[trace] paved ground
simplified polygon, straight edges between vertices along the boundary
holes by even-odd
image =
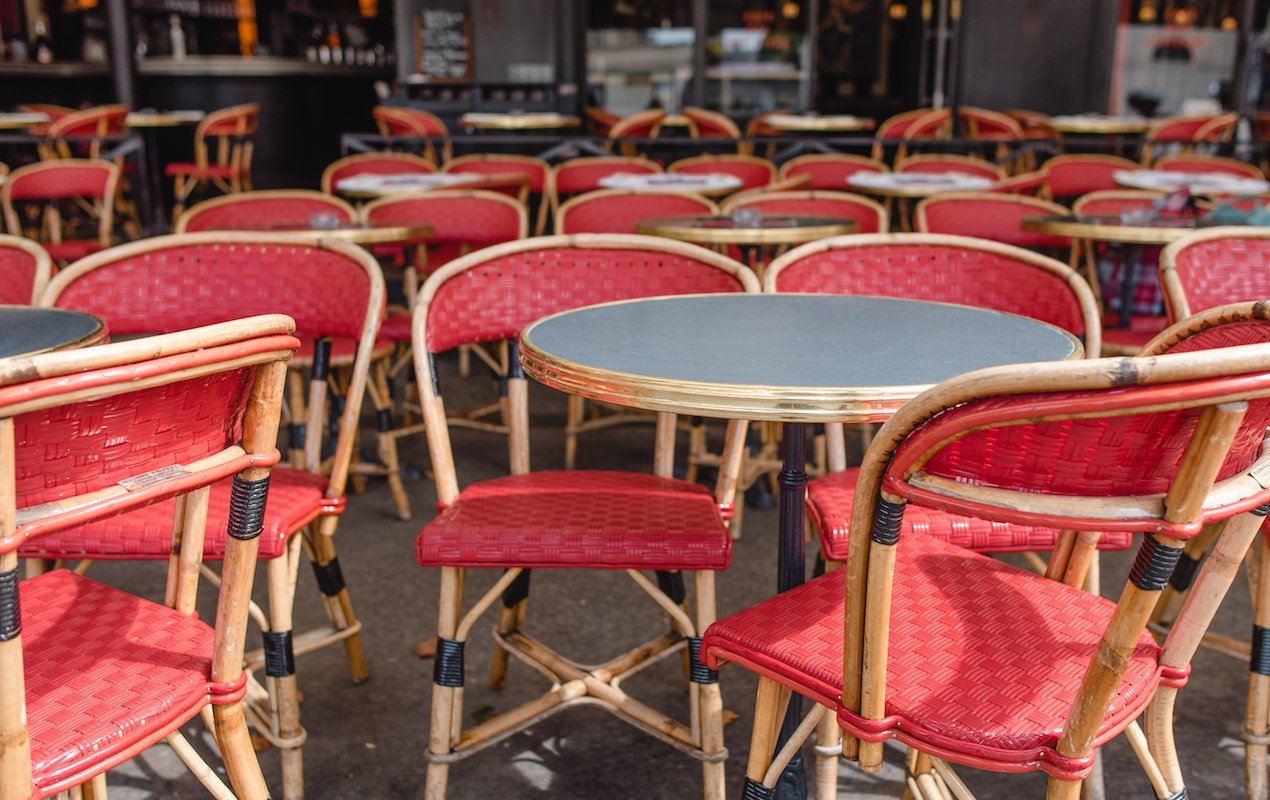
[[[407,484],[416,509],[413,522],[396,521],[383,482],[369,482],[365,493],[352,497],[336,541],[364,631],[372,679],[359,687],[349,683],[340,647],[301,657],[299,664],[304,723],[310,736],[304,753],[308,796],[325,800],[421,796],[432,665],[414,658],[414,645],[434,632],[438,573],[419,568],[413,560],[412,539],[435,505],[431,482],[420,478]],[[596,709],[580,708],[550,719],[452,768],[450,798],[691,798],[700,794],[700,771],[696,763]],[[529,615],[533,633],[582,661],[598,661],[665,630],[661,612],[621,573],[541,573],[535,576]],[[1178,707],[1180,748],[1192,798],[1234,797],[1241,794],[1243,749],[1239,739],[1247,666],[1223,655],[1201,652]],[[775,583],[775,513],[748,511],[731,567],[718,581],[720,614],[728,614],[771,594]],[[164,745],[110,773],[113,800],[206,797]],[[495,692],[484,684],[491,649],[487,637],[478,636],[469,647],[465,710],[468,721],[515,705],[542,691],[542,678],[514,662],[507,690]],[[737,798],[747,752],[754,681],[743,669],[727,668],[720,678],[726,706],[740,715],[727,729],[729,792]],[[580,466],[641,469],[651,462],[651,430],[641,426],[594,435],[580,445]],[[686,692],[677,659],[669,659],[633,679],[627,687],[654,705],[686,720]],[[535,468],[558,467],[562,451],[559,430],[564,408],[558,396],[534,387]],[[463,482],[498,474],[504,463],[502,440],[486,434],[460,433],[454,438]],[[840,797],[900,797],[902,751],[891,749],[886,770],[867,776],[842,762]],[[1148,798],[1153,796],[1127,745],[1117,742],[1103,750],[1109,798]],[[1042,797],[1044,781],[1034,776],[995,776],[966,770],[967,780],[982,798]],[[96,578],[161,597],[162,579],[158,565],[102,564],[92,572]],[[1214,627],[1216,631],[1242,639],[1249,634],[1247,588],[1236,584]],[[308,570],[301,572],[296,630],[322,619],[317,592]],[[1119,554],[1106,560],[1103,572],[1106,594],[1117,595],[1128,560]],[[449,400],[489,387],[483,379],[464,386],[456,380],[446,383]],[[278,754],[268,751],[260,755],[270,784],[279,787]],[[469,577],[469,599],[492,581],[491,575]],[[413,464],[423,465],[423,447],[416,441],[405,450]],[[206,734],[195,724],[186,733],[206,743]]]

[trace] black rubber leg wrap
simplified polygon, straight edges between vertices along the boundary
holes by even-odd
[[[1183,553],[1169,580],[1169,585],[1177,591],[1184,591],[1190,588],[1197,573],[1200,561]]]
[[[442,393],[437,371],[436,358],[436,354],[429,350],[427,357],[434,396],[440,397]]]
[[[742,796],[742,800],[774,800],[774,790],[763,786],[762,784],[754,781],[748,777],[746,778]]]
[[[528,597],[530,585],[531,570],[525,568],[512,582],[502,594],[502,603],[504,607],[510,609],[516,606]]]
[[[21,629],[20,598],[18,586],[18,569],[14,569],[0,573],[0,641],[7,641],[19,636]]]
[[[656,575],[659,590],[677,605],[682,604],[686,597],[685,585],[682,573],[657,570]]]
[[[871,534],[872,541],[885,545],[893,545],[898,542],[905,505],[901,503],[897,504],[880,497],[875,509]]]
[[[1130,572],[1130,579],[1135,586],[1144,591],[1157,591],[1163,589],[1176,567],[1182,553],[1181,548],[1161,544],[1154,536],[1146,536],[1143,540]]]
[[[313,355],[311,372],[313,381],[325,381],[329,373],[332,342],[328,337],[320,337],[315,343]]]
[[[258,537],[262,531],[269,483],[269,476],[253,481],[244,480],[241,476],[234,476],[232,484],[227,532],[230,537],[244,541]]]
[[[517,339],[511,339],[509,343],[508,368],[508,378],[513,379],[523,379],[526,377],[519,357],[519,345]]]
[[[307,436],[307,426],[303,423],[292,423],[289,427],[290,443],[291,449],[300,450],[304,449]]]
[[[1185,787],[1177,792],[1169,796],[1168,800],[1188,800],[1188,795],[1187,790]]]
[[[1255,515],[1264,517],[1265,516],[1270,515],[1270,502],[1253,509],[1252,513]]]
[[[433,680],[436,685],[451,687],[462,687],[464,683],[464,642],[437,637],[437,645]]]
[[[391,431],[393,426],[392,413],[390,409],[385,408],[378,410],[376,415],[378,432],[383,433]]]
[[[346,584],[337,558],[333,558],[325,566],[311,561],[319,589],[325,596],[334,597],[344,590]]]
[[[285,677],[295,674],[295,659],[292,641],[292,631],[265,631],[264,638],[265,672],[268,677]]]
[[[687,641],[690,655],[690,680],[695,683],[702,684],[714,684],[718,682],[718,672],[708,667],[701,658],[701,647],[702,641],[701,637],[689,637]]]
[[[1250,671],[1262,675],[1270,675],[1270,629],[1254,625],[1251,646]]]

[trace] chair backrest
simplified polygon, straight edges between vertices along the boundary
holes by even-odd
[[[924,154],[905,157],[896,162],[894,171],[898,173],[961,173],[989,179],[995,181],[1006,177],[1003,169],[981,159],[953,154]]]
[[[620,190],[600,190],[576,196],[562,204],[556,214],[554,229],[558,234],[605,233],[628,234],[635,233],[638,222],[651,218],[681,215],[716,215],[720,209],[711,201],[693,193],[657,192]]]
[[[415,137],[441,137],[448,136],[449,130],[442,120],[435,115],[423,109],[380,105],[372,109],[372,115],[381,135],[386,136]]]
[[[515,339],[523,328],[543,316],[577,307],[618,300],[680,294],[758,291],[757,281],[745,266],[706,249],[665,239],[628,235],[580,235],[543,237],[493,247],[455,261],[430,276],[421,289],[414,311],[413,346],[439,503],[450,504],[459,494],[434,356],[462,345]],[[507,416],[511,423],[508,445],[512,473],[529,472],[525,379],[513,351],[508,357],[508,401],[514,406]]]
[[[882,162],[871,158],[846,154],[810,154],[796,157],[782,164],[778,174],[781,179],[807,174],[810,178],[809,188],[815,190],[846,191],[847,181],[855,173],[878,173],[889,172],[889,167]]]
[[[897,114],[886,119],[876,128],[875,139],[883,141],[903,140],[914,125],[934,113],[934,109],[928,108],[919,108]]]
[[[434,231],[427,239],[427,268],[434,270],[454,259],[485,247],[525,238],[528,234],[528,212],[524,205],[504,195],[488,191],[451,189],[380,198],[362,207],[362,218],[378,224],[427,225]]]
[[[1265,179],[1261,169],[1252,164],[1234,159],[1215,156],[1192,154],[1176,154],[1159,157],[1153,167],[1160,170],[1196,173],[1231,175],[1244,178]]]
[[[742,136],[737,124],[724,114],[698,107],[684,106],[681,110],[681,114],[691,122],[694,129],[694,135],[699,138],[711,138],[738,139]]]
[[[275,314],[150,339],[0,361],[0,469],[8,485],[0,497],[0,519],[7,521],[0,536],[0,668],[0,735],[7,742],[0,755],[7,793],[17,797],[44,796],[49,786],[34,787],[30,729],[60,726],[64,720],[28,716],[23,674],[54,670],[70,685],[76,685],[83,669],[97,666],[91,659],[75,664],[23,663],[22,613],[39,609],[19,609],[16,550],[23,542],[188,492],[204,493],[213,482],[234,478],[230,517],[239,521],[228,541],[211,651],[197,654],[210,662],[210,683],[241,686],[244,642],[257,546],[250,500],[268,483],[271,466],[280,458],[275,444],[287,361],[298,346],[288,319]],[[167,603],[183,615],[194,614],[206,504],[186,503],[184,535],[170,564]],[[77,735],[73,727],[59,731],[58,745],[64,752],[91,751],[103,744]],[[147,647],[144,628],[134,631],[139,649]],[[198,708],[172,710],[193,717]]]
[[[1144,136],[1148,142],[1177,142],[1190,143],[1200,141],[1221,141],[1230,134],[1238,120],[1238,115],[1232,113],[1215,115],[1208,114],[1189,116],[1175,116],[1166,118],[1153,123]]]
[[[968,237],[930,234],[876,234],[839,237],[803,245],[769,263],[764,276],[764,291],[867,295],[956,303],[1021,315],[1049,323],[1085,339],[1086,354],[1094,358],[1100,353],[1101,335],[1100,311],[1088,283],[1068,266],[1056,260],[1013,246]]]
[[[99,158],[101,151],[101,138],[124,135],[127,131],[127,117],[129,110],[128,105],[105,105],[69,113],[54,120],[47,127],[46,134],[55,146],[46,152],[46,157],[71,158],[76,150],[91,158]],[[88,142],[70,142],[66,139],[84,139]]]
[[[1059,249],[1068,250],[1072,242],[1066,237],[1027,231],[1021,226],[1025,217],[1068,214],[1067,208],[1055,203],[1023,195],[986,192],[941,193],[941,194],[923,199],[914,210],[914,227],[917,232],[970,236],[1026,248]]]
[[[39,241],[60,241],[62,232],[59,207],[66,201],[84,202],[92,211],[96,222],[96,237],[103,246],[110,243],[113,226],[114,199],[118,191],[120,168],[108,161],[88,159],[63,159],[32,164],[13,170],[0,187],[0,195],[9,232]],[[18,205],[39,207],[40,212],[33,215],[19,213]]]
[[[611,130],[622,118],[618,115],[594,106],[587,106],[584,110],[584,116],[587,123],[588,133],[594,136],[608,136]]]
[[[773,164],[765,159],[752,156],[736,155],[703,155],[684,159],[671,163],[666,170],[672,173],[697,174],[724,173],[739,178],[742,182],[742,190],[759,188],[770,184],[777,174]]]
[[[872,158],[879,161],[883,159],[887,145],[898,145],[894,154],[897,161],[907,154],[907,143],[913,141],[939,139],[946,136],[950,125],[951,113],[948,109],[918,109],[913,111],[898,114],[884,121],[876,130],[871,154]]]
[[[1018,140],[1024,138],[1024,132],[1019,123],[1006,114],[985,109],[967,106],[959,106],[957,110],[959,121],[963,125],[968,138],[993,141],[1006,140]]]
[[[338,197],[311,190],[261,190],[236,193],[210,198],[187,209],[177,220],[174,233],[183,233],[220,230],[283,232],[311,227],[311,216],[318,215],[334,219],[341,223],[350,223],[357,219],[357,212],[352,206]]]
[[[667,114],[663,109],[650,109],[632,114],[619,120],[611,126],[608,135],[610,139],[621,139],[625,138],[638,139],[646,139],[654,137],[660,124]]]
[[[26,305],[34,303],[52,275],[52,262],[47,252],[36,243],[23,237],[0,234],[0,305]]]
[[[85,311],[102,318],[113,335],[151,334],[183,329],[261,313],[285,313],[294,319],[296,331],[316,363],[328,363],[316,351],[329,353],[330,337],[355,343],[354,356],[327,489],[327,498],[343,498],[367,376],[386,304],[381,267],[361,248],[330,240],[316,242],[283,234],[223,231],[153,237],[106,250],[81,259],[55,276],[39,299],[39,305]],[[305,453],[305,466],[317,472],[322,464],[321,439],[315,435]],[[309,409],[309,429],[325,430],[325,406],[315,401]],[[311,380],[324,383],[328,375],[316,368]],[[297,428],[306,421],[292,419]]]
[[[1073,213],[1094,216],[1113,216],[1129,211],[1138,211],[1148,209],[1162,197],[1161,193],[1142,190],[1105,190],[1091,192],[1080,197],[1073,203],[1072,209]]]
[[[784,215],[826,216],[854,220],[857,224],[856,234],[884,233],[888,232],[888,213],[883,205],[867,197],[846,192],[810,190],[759,193],[729,198],[722,206],[722,213],[729,213],[738,208],[756,209],[765,214]]]
[[[1262,299],[1212,307],[1198,312],[1176,322],[1155,336],[1138,352],[1137,356],[1150,356],[1168,353],[1188,352],[1270,342],[1270,304]]]
[[[996,193],[1026,195],[1034,196],[1043,191],[1046,186],[1044,173],[1036,170],[1013,175],[997,181],[987,191]]]
[[[216,110],[209,113],[199,123],[195,132],[195,161],[198,166],[205,167],[211,164],[228,167],[243,172],[249,171],[254,147],[252,140],[257,131],[260,111],[260,104],[250,103]]]
[[[602,189],[598,181],[615,174],[650,174],[662,172],[662,167],[657,163],[646,158],[615,156],[596,156],[570,159],[555,166],[553,172],[553,182],[557,195],[570,195]]]
[[[535,194],[545,194],[551,184],[551,166],[546,162],[535,157],[507,154],[473,154],[454,158],[445,164],[443,172],[449,173],[489,175],[523,175],[528,178],[530,191]]]
[[[411,174],[431,174],[436,172],[436,166],[430,161],[414,154],[390,152],[361,153],[338,159],[327,166],[323,172],[320,185],[323,192],[334,193],[339,180],[360,174],[388,175]]]
[[[1207,309],[1245,301],[1254,301],[1270,297],[1270,232],[1262,228],[1239,226],[1202,230],[1180,238],[1165,248],[1160,257],[1160,279],[1170,320],[1180,320]]]
[[[1113,174],[1118,171],[1130,171],[1141,168],[1137,163],[1117,156],[1094,154],[1057,155],[1044,163],[1040,170],[1046,175],[1047,193],[1052,198],[1068,198],[1082,195],[1095,191],[1117,189]]]
[[[1026,138],[1033,139],[1056,139],[1061,138],[1052,124],[1050,116],[1042,113],[1024,109],[1003,109],[1001,112],[1015,121],[1021,128]]]

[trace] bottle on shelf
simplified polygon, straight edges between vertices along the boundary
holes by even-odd
[[[187,50],[185,33],[178,15],[174,14],[169,17],[170,38],[172,53],[172,57],[177,60],[182,60],[186,58],[187,54]]]
[[[54,60],[54,54],[51,42],[48,35],[48,23],[46,17],[42,15],[36,18],[33,28],[35,34],[34,53],[36,62],[40,64],[51,64]]]

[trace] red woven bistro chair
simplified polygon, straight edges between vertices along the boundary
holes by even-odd
[[[58,274],[40,298],[40,305],[81,310],[100,316],[114,336],[153,334],[277,309],[294,317],[301,347],[290,367],[289,416],[292,466],[274,469],[258,557],[267,563],[268,609],[253,608],[252,618],[264,629],[265,650],[246,654],[249,668],[264,668],[266,692],[255,692],[247,714],[259,734],[281,750],[285,798],[302,795],[301,747],[306,735],[300,724],[294,656],[337,642],[344,644],[354,682],[367,679],[358,623],[335,552],[333,536],[345,503],[346,484],[355,446],[359,416],[384,305],[383,279],[378,264],[363,250],[335,241],[310,242],[280,234],[214,232],[156,237],[115,248],[80,261]],[[41,559],[168,560],[173,504],[167,501],[27,543],[20,552],[34,568]],[[306,556],[313,564],[329,625],[292,636],[292,611],[298,562]],[[212,487],[203,556],[211,562],[224,559],[230,522],[230,484],[222,482]],[[331,410],[339,419],[330,456],[322,449],[328,427],[327,388],[330,364],[351,363],[343,407]],[[311,379],[306,390],[299,367],[308,367]]]
[[[662,171],[661,164],[641,157],[605,156],[573,158],[553,167],[552,181],[553,185],[551,212],[554,221],[561,202],[570,197],[604,188],[600,183],[601,179],[620,174],[656,174]],[[556,234],[561,231],[556,227]]]
[[[334,194],[338,192],[336,187],[340,180],[361,174],[388,175],[411,174],[431,174],[436,172],[436,166],[426,159],[409,153],[382,152],[357,154],[338,159],[327,166],[323,172],[320,185],[323,192]]]
[[[425,158],[436,164],[449,160],[452,154],[452,145],[447,127],[442,120],[430,112],[416,108],[379,105],[372,110],[372,115],[381,136],[411,139],[424,139],[423,154]],[[437,138],[441,141],[441,159],[437,159],[437,153],[434,142]]]
[[[1034,111],[1023,109],[1002,109],[1002,113],[1014,120],[1021,128],[1026,139],[1046,139],[1057,140],[1061,138],[1058,132],[1053,126],[1049,115]]]
[[[993,184],[987,191],[996,193],[1029,196],[1036,196],[1044,192],[1046,179],[1044,173],[1039,170],[1020,173],[1000,180]]]
[[[706,155],[682,159],[672,163],[666,168],[669,173],[696,174],[722,173],[734,176],[742,181],[741,191],[761,188],[771,183],[776,178],[776,168],[771,162],[761,158],[736,154]]]
[[[52,262],[47,252],[39,244],[20,236],[0,235],[0,305],[28,305],[34,303],[52,275]]]
[[[721,113],[693,106],[684,106],[680,112],[690,123],[691,134],[694,138],[713,139],[726,139],[737,140],[741,139],[741,131],[733,120]]]
[[[559,234],[593,233],[635,233],[639,222],[650,218],[684,215],[714,215],[719,213],[719,207],[707,198],[688,192],[648,192],[620,189],[602,189],[576,196],[562,204],[555,218],[554,229]]]
[[[52,258],[59,262],[66,263],[110,246],[113,236],[114,206],[120,179],[120,169],[108,160],[66,159],[32,164],[14,170],[0,186],[0,196],[9,232],[40,242]]]
[[[569,705],[598,705],[702,761],[707,798],[723,795],[721,700],[717,685],[694,658],[691,727],[631,699],[614,685],[639,664],[687,646],[695,654],[697,634],[713,620],[715,572],[729,564],[731,540],[719,509],[730,507],[729,470],[722,470],[717,493],[672,477],[674,414],[659,414],[655,475],[604,471],[531,471],[525,377],[516,354],[516,338],[524,327],[544,315],[596,303],[651,296],[713,292],[757,291],[757,282],[745,266],[699,247],[649,236],[550,236],[491,248],[455,261],[431,276],[422,289],[414,318],[414,351],[441,514],[419,534],[415,552],[421,566],[441,568],[441,596],[425,795],[432,800],[444,797],[450,765]],[[615,659],[585,681],[575,680],[577,666],[523,631],[530,569],[624,570],[674,619],[674,631]],[[509,476],[475,482],[460,491],[435,357],[462,344],[499,342],[508,339]],[[464,646],[474,622],[501,595],[492,683],[503,684],[509,650],[547,675],[560,676],[544,696],[462,732]],[[502,576],[462,619],[463,572],[478,569],[502,571]],[[692,617],[680,609],[683,571],[693,576],[697,613]],[[737,422],[729,428],[730,452],[740,454],[745,425]],[[657,572],[659,584],[645,576],[646,569]]]
[[[896,161],[894,171],[898,173],[930,173],[934,174],[959,173],[999,181],[1006,177],[1004,170],[982,159],[952,154],[925,154],[910,156]]]
[[[214,187],[224,193],[234,193],[251,189],[251,166],[260,110],[259,104],[251,103],[212,111],[199,122],[194,135],[194,162],[174,162],[166,165],[165,173],[174,179],[174,219],[181,215],[189,198],[201,188]]]
[[[260,190],[210,198],[187,209],[177,220],[174,233],[187,233],[220,230],[285,232],[289,230],[310,228],[312,216],[319,215],[342,224],[353,223],[358,217],[358,213],[351,205],[337,197],[321,192],[309,190]]]
[[[41,158],[47,159],[63,159],[76,157],[97,159],[101,157],[104,137],[117,137],[127,134],[127,116],[130,109],[125,105],[107,105],[72,112],[59,117],[51,122],[45,131],[46,141],[40,145]]]
[[[528,200],[521,195],[522,202],[536,203],[534,231],[540,236],[545,229],[548,211],[552,204],[551,197],[553,190],[551,165],[535,157],[503,154],[474,154],[451,159],[442,170],[447,173],[471,174],[479,176],[500,177],[511,175],[522,176],[528,180]],[[497,189],[491,186],[475,184],[463,188]]]
[[[809,175],[810,181],[807,188],[815,190],[847,191],[849,178],[856,173],[882,173],[891,171],[884,163],[870,158],[846,154],[809,154],[796,157],[782,164],[777,177],[782,180],[801,175]]]
[[[1202,230],[1180,238],[1164,249],[1160,259],[1160,279],[1170,320],[1183,320],[1197,313],[1220,306],[1270,297],[1270,232],[1257,227],[1234,226]]]
[[[871,155],[874,160],[885,161],[886,147],[895,146],[894,161],[899,161],[907,155],[909,142],[932,140],[947,137],[951,121],[951,112],[947,109],[935,109],[923,108],[895,115],[883,121],[876,129]]]
[[[1154,168],[1159,170],[1209,174],[1231,175],[1237,177],[1264,180],[1265,176],[1257,166],[1235,159],[1191,153],[1164,156],[1156,160]]]
[[[821,715],[835,713],[846,734],[843,753],[869,772],[881,768],[883,741],[893,738],[911,747],[909,788],[918,798],[970,796],[951,763],[999,772],[1045,772],[1051,800],[1074,800],[1094,766],[1095,749],[1126,731],[1159,799],[1186,796],[1172,731],[1173,702],[1190,675],[1193,654],[1269,507],[1270,493],[1251,477],[1270,467],[1270,457],[1258,457],[1270,418],[1270,344],[1138,358],[1010,366],[978,371],[946,381],[916,398],[884,425],[860,468],[847,567],[715,623],[702,642],[710,665],[736,661],[761,676],[746,787],[750,797],[767,797],[789,752],[770,764],[771,742],[791,689],[817,703],[792,740],[794,752]],[[1002,522],[1097,532],[1141,533],[1142,543],[1118,603],[902,528],[907,515],[920,506]],[[1207,525],[1223,526],[1214,556],[1200,569],[1196,592],[1161,646],[1147,629],[1148,618],[1187,541]],[[1145,747],[1137,720],[1146,712]]]
[[[105,797],[105,772],[165,739],[214,796],[263,799],[269,795],[244,722],[245,677],[242,653],[265,495],[278,454],[275,444],[286,361],[298,345],[288,318],[274,314],[138,341],[0,360],[0,471],[5,487],[0,514],[7,522],[0,543],[0,701],[0,793],[7,798],[44,798],[66,792]],[[180,551],[170,562],[163,604],[152,602],[62,569],[18,581],[18,551],[79,525],[96,523],[151,503],[167,507],[166,536]],[[232,484],[232,528],[226,542],[216,615],[209,625],[195,610],[209,485]],[[180,728],[207,710],[233,793],[183,737]]]
[[[640,140],[646,142],[656,137],[667,112],[661,109],[649,109],[622,118],[611,126],[608,132],[610,148],[624,156],[636,156],[641,147]]]
[[[50,103],[26,103],[18,105],[17,110],[21,112],[43,114],[47,116],[50,121],[27,127],[28,132],[34,135],[41,136],[46,134],[49,126],[62,117],[75,112],[80,109]]]
[[[798,215],[849,219],[857,223],[856,233],[886,233],[888,229],[888,213],[883,205],[867,197],[842,191],[797,190],[733,196],[725,201],[721,209],[722,213],[729,214],[739,208],[755,209],[765,214],[778,215]]]
[[[584,110],[584,115],[587,125],[587,131],[590,136],[607,137],[613,126],[621,120],[620,116],[604,109],[593,106],[587,106]]]
[[[1146,132],[1141,153],[1141,163],[1149,166],[1159,155],[1157,151],[1161,145],[1166,145],[1182,153],[1191,153],[1197,144],[1204,143],[1214,144],[1227,142],[1232,138],[1240,116],[1234,112],[1215,115],[1176,116],[1157,121]]]
[[[1032,197],[986,192],[949,192],[926,198],[919,202],[914,211],[914,227],[917,232],[969,236],[1003,243],[1029,249],[1062,253],[1069,256],[1069,263],[1074,257],[1070,238],[1023,230],[1022,221],[1028,217],[1068,214],[1067,209],[1058,204]]]
[[[1140,164],[1117,156],[1097,154],[1056,155],[1041,166],[1041,171],[1045,176],[1046,188],[1042,194],[1049,199],[1068,201],[1092,192],[1117,189],[1118,185],[1113,176],[1117,171],[1133,171],[1140,168]]]
[[[1017,142],[1024,138],[1024,132],[1020,124],[1007,114],[970,106],[958,106],[957,111],[958,121],[965,136],[970,139],[981,142],[998,142],[994,155],[998,161],[1002,161],[1010,156],[1009,142]],[[1022,169],[1034,169],[1034,155],[1028,151],[1017,162]]]

